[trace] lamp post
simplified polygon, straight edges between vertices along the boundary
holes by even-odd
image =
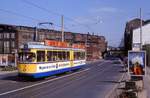
[[[62,26],[61,28],[62,34],[62,42],[64,42],[64,16],[62,14],[61,18],[61,22]]]

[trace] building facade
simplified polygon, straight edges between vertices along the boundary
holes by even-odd
[[[134,19],[126,23],[126,25],[124,35],[124,48],[126,52],[127,55],[128,50],[132,50],[132,47],[134,43],[140,43],[139,37],[140,33],[137,33],[141,31],[140,30],[141,20],[137,18]],[[144,33],[142,40],[142,44],[146,43],[150,43],[148,42],[149,38],[149,28],[150,20],[142,20],[142,31],[144,32],[143,35]]]
[[[150,44],[150,24],[145,24],[147,25],[142,26],[142,35],[141,33],[142,37],[141,35],[142,39],[141,37],[142,41],[140,41],[140,28],[134,29],[133,32],[133,36],[132,40],[133,38],[132,42],[133,44],[137,44],[142,42],[142,45]]]
[[[47,39],[50,40],[54,40],[61,41],[62,38],[61,31],[46,29],[39,28],[37,29],[34,27],[22,26],[10,25],[4,24],[0,24],[0,54],[8,54],[13,55],[14,52],[19,49],[19,46],[27,42],[35,41],[36,39],[36,29],[37,31],[37,41],[43,41]],[[71,32],[65,32],[64,35],[65,41],[70,43],[71,44],[75,43],[82,44],[86,45],[87,55],[87,60],[98,59],[100,59],[102,55],[102,53],[106,50],[107,46],[107,43],[105,37],[103,36],[92,35],[88,33],[88,34],[75,33]]]
[[[128,51],[128,50],[132,50],[132,42],[133,38],[132,40],[133,32],[133,30],[140,27],[140,24],[141,20],[137,18],[134,19],[126,23],[126,25],[124,35],[124,47],[127,55]],[[142,19],[142,23],[144,26],[144,22]]]

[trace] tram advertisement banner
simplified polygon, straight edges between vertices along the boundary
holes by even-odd
[[[146,52],[144,51],[129,51],[128,54],[128,73],[132,76],[144,76],[146,73]]]

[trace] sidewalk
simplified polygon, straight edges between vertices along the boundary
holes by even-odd
[[[149,94],[150,90],[150,67],[147,67],[146,70],[146,76],[144,76],[144,87],[146,90],[147,94],[147,98],[150,98],[150,92]]]
[[[0,75],[8,74],[11,73],[15,73],[19,71],[15,70],[13,71],[0,71]]]
[[[12,73],[19,72],[17,70],[9,71],[2,71],[1,67],[0,70],[0,75],[2,75]]]

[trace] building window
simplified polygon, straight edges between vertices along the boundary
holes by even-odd
[[[11,38],[15,38],[15,33],[11,33]]]
[[[8,38],[9,39],[10,38],[9,33],[4,33],[4,38]]]
[[[26,32],[25,31],[22,35],[22,38],[27,41],[32,41],[33,39],[33,34]]]
[[[3,43],[4,42],[0,41],[0,53],[4,52],[3,51]]]
[[[43,35],[39,35],[39,40],[44,40],[45,39],[45,35],[41,34]]]
[[[4,28],[0,28],[1,32],[3,29]]]
[[[0,39],[3,39],[3,33],[0,33]]]
[[[10,30],[13,28],[9,26],[8,25],[7,29]]]
[[[11,41],[11,48],[15,48],[15,41]]]
[[[4,53],[10,53],[10,42],[8,41],[4,41]]]

